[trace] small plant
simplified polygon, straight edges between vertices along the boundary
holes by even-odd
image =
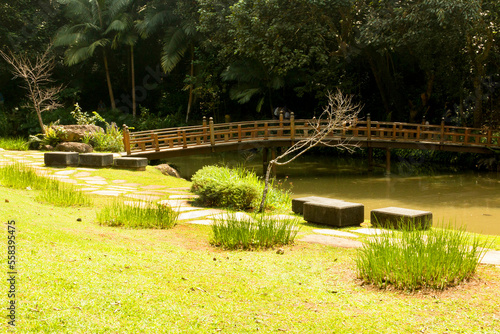
[[[54,147],[65,139],[66,135],[66,130],[60,124],[59,126],[59,121],[56,121],[47,126],[44,125],[44,134],[39,134],[35,136],[30,136],[29,144],[33,143],[41,147],[48,145],[52,146]]]
[[[105,207],[97,214],[97,220],[101,225],[116,226],[134,228],[145,228],[168,229],[173,227],[177,222],[178,213],[168,206],[152,202],[148,202],[144,205],[131,206],[124,203],[121,201],[117,200],[111,204]]]
[[[276,246],[287,245],[293,242],[299,230],[299,226],[300,218],[292,219],[275,218],[264,214],[246,218],[241,218],[234,214],[229,213],[225,219],[216,219],[212,225],[213,237],[211,244],[222,247],[226,249],[247,249],[270,248]]]
[[[0,148],[7,150],[13,150],[24,151],[28,150],[29,146],[29,143],[21,137],[16,137],[18,138],[0,138]]]
[[[96,121],[100,121],[105,122],[103,118],[96,112],[94,110],[93,115],[94,116],[90,116],[87,112],[83,112],[81,107],[80,107],[78,103],[75,103],[75,108],[74,110],[70,112],[73,117],[79,126],[80,125],[95,125]]]
[[[106,123],[106,133],[98,132],[86,133],[81,141],[92,146],[96,151],[100,151],[121,152],[124,150],[123,141],[122,131],[117,127],[115,123],[110,124]]]
[[[60,182],[60,181],[37,175],[34,169],[21,164],[12,164],[0,167],[0,184],[3,186],[20,189],[29,189],[41,191],[36,198],[38,201],[45,202],[58,206],[66,207],[71,206],[89,206],[93,203],[90,198],[82,192],[76,189],[74,186]]]
[[[468,233],[463,228],[455,229],[438,229],[434,228],[429,230],[416,229],[408,225],[403,225],[401,232],[394,230],[377,237],[367,239],[364,247],[359,250],[356,259],[358,277],[367,283],[376,285],[381,288],[392,286],[398,289],[413,291],[422,288],[443,289],[457,284],[473,276],[484,253],[485,243],[480,243],[479,238]]]

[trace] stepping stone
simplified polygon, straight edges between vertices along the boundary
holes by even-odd
[[[109,167],[113,165],[113,154],[111,153],[84,153],[80,154],[80,166],[95,167]]]
[[[113,180],[110,182],[115,183],[125,183],[128,181],[124,180]]]
[[[35,166],[40,166],[45,164],[42,162],[31,162],[30,165]]]
[[[123,183],[122,186],[133,187],[137,187],[143,185],[139,183]]]
[[[119,191],[103,190],[96,190],[98,191],[93,191],[90,193],[94,194],[106,196],[118,196],[122,194],[124,192]]]
[[[134,193],[144,195],[153,195],[162,196],[166,196],[166,194],[161,192],[149,191],[137,191]]]
[[[354,230],[350,231],[352,232],[361,233],[361,234],[370,235],[377,235],[385,233],[389,233],[391,231],[387,230],[374,228],[362,228]]]
[[[98,169],[92,168],[76,168],[77,170],[88,171],[95,171]]]
[[[337,201],[343,202],[340,200],[332,199],[323,197],[313,196],[307,196],[309,197],[304,197],[292,199],[292,211],[295,213],[303,215],[303,205],[308,202],[321,202],[326,200]]]
[[[268,216],[269,218],[277,220],[295,220],[297,219],[302,220],[302,217],[295,216],[291,215],[287,215],[282,214],[278,215],[274,215]]]
[[[388,207],[384,208],[372,210],[370,216],[370,222],[372,226],[399,229],[401,225],[405,226],[410,224],[420,228],[427,229],[432,226],[432,213],[428,211],[415,210],[396,207]]]
[[[137,157],[119,157],[121,158],[116,158],[114,161],[114,166],[115,168],[126,169],[130,169],[140,171],[145,171],[148,164],[148,160],[147,158]]]
[[[77,178],[80,180],[87,181],[103,181],[107,180],[103,177],[99,176],[94,176],[92,177],[81,177]]]
[[[137,189],[135,188],[130,187],[116,186],[109,186],[108,189],[119,190],[134,191]]]
[[[185,206],[189,206],[189,205],[188,201],[182,200],[163,200],[158,203],[161,204],[168,205],[172,207]],[[203,209],[205,209],[204,207]]]
[[[103,185],[107,185],[108,183],[106,181],[96,180],[95,181],[89,180],[90,181],[85,181],[85,183],[90,184]]]
[[[126,197],[142,200],[148,201],[152,201],[159,200],[161,197],[149,195],[131,194],[127,194]]]
[[[207,210],[195,211],[193,211],[181,213],[178,217],[178,220],[186,220],[198,218],[207,216],[215,214],[222,212],[221,210],[211,209]]]
[[[182,223],[184,223],[200,225],[213,225],[213,220],[192,220],[190,221],[186,221]]]
[[[169,188],[169,190],[182,191],[189,191],[190,189],[190,187],[178,187],[176,188]]]
[[[70,175],[76,172],[75,170],[67,170],[63,171],[59,171],[54,173],[54,174],[59,175]]]
[[[500,265],[500,251],[487,251],[484,256],[481,260],[480,263],[485,264]]]
[[[77,184],[78,181],[71,179],[62,179],[59,181],[72,184]]]
[[[48,152],[44,154],[44,162],[46,166],[79,166],[79,153],[75,152]]]
[[[80,172],[76,174],[75,173],[74,177],[80,178],[87,177],[88,177],[92,174],[88,172]]]
[[[364,205],[357,203],[352,203],[336,200],[327,199],[311,202],[311,201],[303,203],[303,212],[304,218],[307,222],[328,225],[336,227],[355,226],[360,226],[360,224],[364,222]]]
[[[342,237],[347,237],[358,238],[359,236],[352,233],[347,232],[343,231],[336,230],[330,229],[316,229],[312,230],[312,232],[320,234],[331,235]]]
[[[349,248],[357,248],[362,247],[363,243],[359,241],[355,240],[341,238],[337,237],[323,235],[319,235],[308,235],[297,241],[299,241],[311,243],[315,243],[332,246],[336,247]]]
[[[79,190],[84,191],[88,192],[97,190],[100,188],[86,187],[88,188],[83,188]]]
[[[242,212],[229,213],[225,212],[227,213],[222,213],[210,216],[208,218],[215,220],[222,220],[235,219],[238,221],[246,221],[255,222],[255,221],[252,217],[247,214]]]
[[[197,210],[201,208],[193,207],[172,207],[173,210],[177,212],[178,212],[192,211]]]
[[[65,175],[51,175],[48,177],[55,179],[62,179],[69,178],[69,176]]]

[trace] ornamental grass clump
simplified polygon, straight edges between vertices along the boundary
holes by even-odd
[[[240,217],[234,213],[229,213],[221,218],[215,220],[212,226],[213,237],[211,241],[212,245],[228,249],[250,249],[271,248],[275,246],[287,245],[293,243],[299,229],[300,218],[284,218],[277,216],[257,215],[253,217]]]
[[[136,205],[126,205],[123,201],[117,200],[111,204],[104,207],[97,215],[96,219],[101,225],[105,225],[118,227],[139,228],[169,229],[175,226],[177,222],[178,213],[168,206],[153,202],[139,203]]]
[[[79,206],[88,206],[92,205],[92,201],[90,197],[77,189],[72,185],[42,176],[38,175],[33,168],[17,163],[0,167],[0,184],[7,187],[21,189],[36,190],[40,191],[36,198],[39,201],[62,207]]]
[[[480,242],[478,236],[466,232],[464,228],[452,229],[451,224],[444,229],[433,228],[429,230],[417,229],[407,224],[399,231],[393,230],[379,236],[369,238],[357,254],[356,261],[358,277],[367,283],[372,284],[380,288],[385,288],[391,286],[398,289],[411,291],[423,288],[442,289],[459,284],[459,283],[472,277],[476,271],[480,260],[484,255],[487,242]]]

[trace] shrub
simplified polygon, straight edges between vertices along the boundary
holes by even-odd
[[[214,166],[206,166],[196,172],[192,177],[192,191],[200,196],[199,200],[203,205],[217,207],[223,207],[237,209],[245,209],[258,207],[264,187],[264,182],[253,172],[240,167],[233,168]],[[289,210],[291,206],[291,198],[289,192],[281,190],[274,186],[272,181],[266,202],[266,208],[279,208],[285,210]]]
[[[123,141],[122,131],[113,123],[110,124],[106,123],[106,129],[105,133],[99,132],[86,133],[82,141],[87,144],[91,145],[95,151],[100,151],[121,152],[124,150]]]
[[[29,189],[41,191],[35,199],[58,206],[68,207],[69,206],[89,206],[93,203],[88,196],[71,185],[52,179],[37,175],[34,169],[20,164],[11,164],[0,168],[0,181],[3,186],[21,189]]]
[[[152,202],[148,202],[144,205],[131,206],[124,203],[121,201],[117,200],[111,204],[105,207],[97,214],[97,220],[100,224],[112,226],[121,226],[133,228],[152,228],[163,229],[172,228],[177,222],[178,213],[174,211],[171,207]]]
[[[217,207],[227,207],[237,209],[244,209],[252,207],[252,203],[259,195],[259,181],[255,173],[249,172],[242,168],[232,169],[226,167],[210,166],[206,166],[195,173],[192,177],[192,191],[200,196],[199,200],[205,205]]]
[[[443,289],[457,284],[471,277],[475,272],[481,258],[484,254],[485,245],[481,244],[477,236],[473,236],[462,229],[439,229],[421,230],[405,225],[401,232],[393,231],[380,236],[367,239],[364,247],[359,250],[356,259],[358,277],[364,281],[382,288],[389,286],[393,286],[398,289],[413,291],[422,288]]]
[[[213,245],[222,247],[228,249],[239,249],[270,248],[276,246],[292,244],[299,230],[299,224],[300,218],[284,219],[276,218],[272,216],[262,215],[240,219],[233,213],[228,213],[227,218],[216,219],[212,227],[213,237],[211,242]]]

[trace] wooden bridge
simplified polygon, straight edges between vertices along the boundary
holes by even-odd
[[[127,155],[134,157],[146,157],[151,160],[182,156],[259,148],[284,147],[292,145],[298,141],[307,137],[317,129],[323,127],[327,122],[315,120],[296,120],[293,115],[286,121],[281,115],[279,120],[267,120],[214,124],[212,117],[208,122],[204,116],[202,125],[144,131],[130,132],[124,124],[124,144]],[[344,124],[328,134],[325,140],[330,145],[344,142],[361,147],[369,148],[370,155],[373,148],[386,148],[388,155],[388,165],[390,161],[390,148],[396,148],[481,153],[492,154],[496,148],[500,151],[500,131],[495,132],[490,129],[484,129],[448,126],[443,119],[440,125],[371,121],[369,114],[366,121],[359,121],[355,124]]]

